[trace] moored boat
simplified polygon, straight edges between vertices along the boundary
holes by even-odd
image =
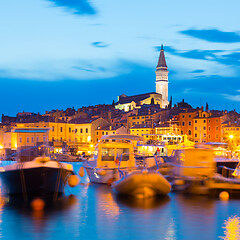
[[[134,169],[136,165],[134,153],[135,147],[134,141],[142,139],[141,137],[129,135],[110,135],[108,136],[104,136],[100,141],[96,147],[93,157],[89,159],[83,163],[83,167],[86,169],[90,182],[95,183],[111,184],[113,182],[120,179],[120,174],[119,169],[122,174],[127,174],[129,170]],[[121,158],[121,166],[118,165]]]
[[[70,176],[74,175],[73,168],[71,164],[57,162],[52,160],[44,154],[39,156],[34,157],[32,161],[21,161],[21,158],[13,164],[5,166],[0,168],[0,174],[1,178],[6,190],[6,193],[10,195],[23,195],[24,199],[27,199],[35,197],[45,197],[52,196],[57,197],[58,194],[64,194],[64,188],[68,181],[71,177]],[[46,146],[40,146],[37,150],[44,148]]]
[[[112,188],[115,193],[122,195],[129,195],[133,196],[137,198],[147,198],[152,197],[156,195],[165,195],[169,193],[171,189],[171,185],[170,184],[159,172],[155,171],[149,171],[145,169],[143,170],[137,170],[132,172],[128,174],[124,177],[117,181],[112,184]]]

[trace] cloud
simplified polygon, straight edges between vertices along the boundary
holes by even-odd
[[[198,69],[191,72],[192,73],[202,73],[206,70],[200,69]]]
[[[225,65],[238,66],[240,67],[240,49],[236,49],[231,51],[232,52],[221,50],[202,50],[196,49],[192,50],[180,51],[169,46],[165,46],[164,49],[165,51],[177,56],[179,56],[185,58],[200,60],[204,60],[216,62],[220,63]],[[157,46],[155,48],[158,52],[161,46]]]
[[[234,95],[226,94],[222,94],[222,96],[223,96],[227,99],[228,99],[232,101],[240,102],[240,95]]]
[[[180,31],[180,33],[196,38],[211,42],[226,43],[233,43],[240,42],[240,35],[235,32],[224,32],[216,29],[200,30],[193,29],[189,29],[189,30]]]
[[[110,45],[103,42],[94,42],[90,44],[92,45],[92,46],[100,48],[104,48],[109,46]]]
[[[92,15],[96,14],[96,10],[92,7],[88,1],[89,0],[49,0],[47,1],[53,2],[55,6],[60,7],[65,7],[70,10],[75,14],[84,15]]]

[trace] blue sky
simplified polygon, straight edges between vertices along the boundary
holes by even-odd
[[[194,106],[201,106],[208,102],[210,108],[221,109],[235,109],[240,112],[240,35],[239,18],[240,1],[234,0],[229,2],[218,0],[207,1],[203,0],[199,2],[187,0],[180,1],[174,0],[170,1],[152,0],[147,1],[127,0],[118,1],[104,0],[9,0],[0,2],[0,82],[2,90],[0,96],[1,104],[0,113],[14,115],[19,111],[30,111],[43,113],[47,110],[86,106],[101,103],[110,103],[123,93],[130,95],[155,91],[155,71],[159,54],[159,45],[164,44],[165,54],[169,70],[169,95],[173,95],[173,103],[178,102],[184,99]]]

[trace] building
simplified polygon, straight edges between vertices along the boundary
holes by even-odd
[[[106,127],[97,127],[99,128],[95,130],[95,143],[96,143],[100,140],[102,136],[106,135],[123,134],[127,134],[127,128],[124,126],[116,127],[112,126],[108,126]]]
[[[139,107],[145,104],[151,105],[149,104],[156,104],[160,105],[161,108],[165,108],[169,105],[168,98],[168,70],[165,58],[163,47],[163,44],[161,47],[160,54],[158,62],[156,69],[156,92],[153,92],[142,94],[130,96],[123,94],[120,96],[118,96],[118,101],[115,105],[115,108],[120,110],[129,111]]]

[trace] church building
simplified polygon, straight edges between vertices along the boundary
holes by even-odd
[[[118,109],[126,111],[132,110],[136,108],[140,108],[141,105],[146,104],[159,104],[161,108],[163,108],[167,107],[169,103],[168,100],[168,70],[165,58],[164,52],[163,45],[161,45],[160,55],[159,58],[155,73],[156,73],[156,92],[153,92],[141,94],[137,95],[129,96],[124,95],[118,96],[118,101],[115,105],[115,108]]]

